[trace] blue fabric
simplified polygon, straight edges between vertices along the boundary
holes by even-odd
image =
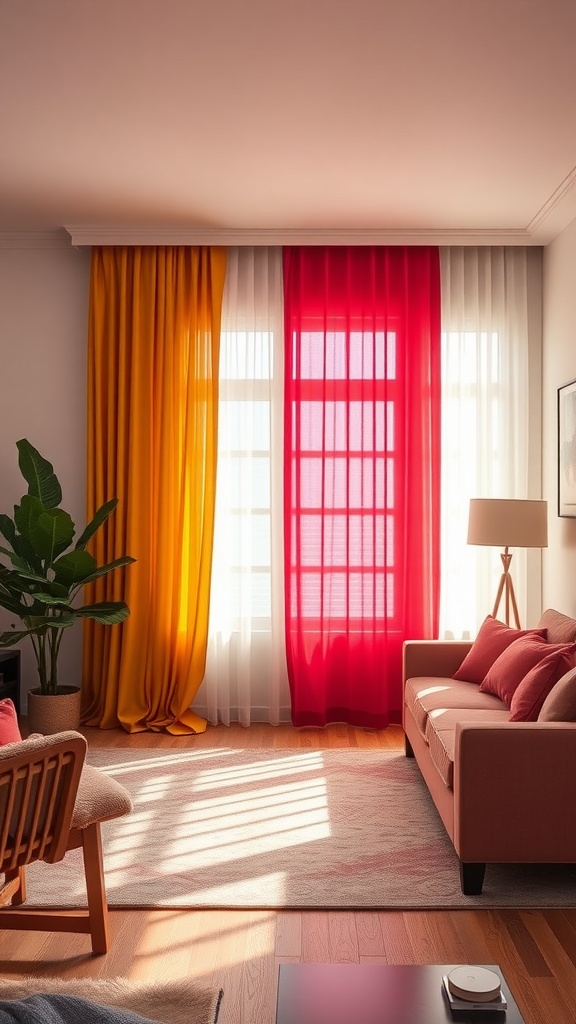
[[[101,1005],[80,997],[55,994],[46,995],[38,994],[19,1000],[0,1000],[0,1024],[150,1024],[149,1018],[143,1017],[133,1011],[117,1007]]]

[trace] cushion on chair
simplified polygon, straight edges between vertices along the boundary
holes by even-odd
[[[0,746],[13,743],[18,742],[22,739],[18,723],[15,707],[12,700],[8,698],[0,700]]]
[[[71,823],[72,828],[84,829],[98,821],[102,821],[124,815],[132,810],[132,803],[129,793],[123,786],[100,770],[84,762]],[[36,749],[40,752],[51,746],[57,741],[66,741],[81,738],[87,748],[86,738],[74,730],[46,736],[39,735],[0,747],[0,759],[6,759],[18,753]]]
[[[26,753],[30,750],[38,749],[40,751],[50,747],[57,741],[68,741],[72,739],[82,739],[87,747],[86,739],[80,734],[74,731],[65,731],[61,733],[48,735],[34,734],[26,738],[19,741],[14,741],[4,746],[0,746],[0,759],[4,759],[12,757],[17,753]]]
[[[82,771],[71,823],[72,828],[83,829],[96,822],[114,818],[129,813],[132,809],[132,802],[128,791],[119,783],[100,770],[85,763]]]

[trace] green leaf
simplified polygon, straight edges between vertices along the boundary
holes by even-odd
[[[36,635],[42,631],[44,627],[36,627],[31,629],[16,631],[17,630],[6,632],[0,634],[0,647],[10,647],[21,642],[22,639],[32,635]]]
[[[16,569],[10,569],[0,564],[0,586],[11,593],[20,595],[23,591],[22,578],[27,579],[27,573]],[[23,592],[30,593],[26,585]]]
[[[127,565],[136,561],[137,560],[130,556],[124,556],[95,570],[89,577],[85,578],[82,582],[86,584],[90,583],[99,578],[107,574],[117,568]]]
[[[64,596],[58,596],[45,592],[34,592],[34,600],[40,602],[45,605],[49,605],[58,608],[70,608],[70,598],[68,595]]]
[[[22,439],[17,442],[19,454],[19,465],[22,475],[28,484],[28,493],[40,499],[43,505],[49,508],[56,508],[62,500],[62,493],[60,484],[54,472],[52,464],[43,458],[27,439]]]
[[[10,541],[13,550],[10,553],[6,548],[1,548],[0,550],[9,555],[13,564],[23,568],[26,566],[38,572],[42,570],[42,562],[39,556],[35,554],[34,550],[30,544],[25,538],[14,532]]]
[[[91,538],[114,510],[118,503],[118,499],[114,498],[102,505],[97,511],[94,517],[86,527],[81,535],[78,539],[75,546],[76,549],[84,549]]]
[[[74,623],[74,616],[71,609],[68,610],[69,614],[47,615],[44,608],[39,605],[34,615],[26,615],[25,623],[30,629],[37,628],[47,628],[54,629],[64,628]]]
[[[20,618],[27,612],[27,608],[13,593],[5,590],[0,583],[0,606],[12,614],[16,615]]]
[[[10,555],[12,566],[13,564],[14,568],[20,571],[28,571],[29,567],[28,562],[23,558],[13,552]]]
[[[53,565],[55,576],[55,581],[69,588],[76,585],[85,583],[87,579],[91,579],[97,564],[96,561],[91,554],[85,551],[75,549],[59,558]]]
[[[101,602],[81,607],[75,609],[76,616],[90,618],[102,624],[109,625],[120,623],[126,619],[130,613],[128,607],[125,602]]]
[[[14,538],[16,535],[16,529],[14,521],[10,517],[5,514],[0,514],[0,532],[10,544],[14,547]]]
[[[74,535],[74,524],[69,514],[59,508],[46,508],[36,521],[30,532],[30,540],[36,553],[42,557],[49,567],[54,561],[72,542]]]
[[[19,593],[24,592],[35,596],[39,587],[41,587],[43,592],[49,593],[56,597],[62,597],[64,598],[69,596],[70,587],[57,582],[48,580],[45,576],[33,572],[28,570],[17,568],[11,572],[12,580],[12,589]]]
[[[14,522],[19,532],[25,539],[30,540],[31,536],[31,532],[45,508],[40,499],[33,495],[29,494],[23,496],[19,505],[14,507]],[[15,547],[13,541],[11,546]]]

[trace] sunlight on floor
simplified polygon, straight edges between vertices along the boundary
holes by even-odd
[[[174,905],[193,889],[208,903],[234,905],[241,890],[283,892],[291,875],[290,849],[308,844],[313,857],[315,845],[332,836],[322,751],[288,751],[273,758],[266,752],[251,751],[239,764],[234,749],[205,750],[162,753],[109,765],[108,771],[120,781],[130,780],[136,807],[115,836],[110,836],[107,847],[106,870],[109,887],[122,886],[127,872],[136,883],[139,876],[159,880],[171,876],[175,886]],[[280,853],[280,861],[271,872],[265,858]],[[164,830],[161,836],[157,835],[161,809]],[[217,882],[209,869],[220,868]]]
[[[217,962],[220,969],[245,963],[245,948],[257,948],[260,956],[274,953],[276,929],[276,913],[272,911],[251,912],[250,919],[240,911],[207,912],[196,914],[192,923],[180,911],[164,913],[153,910],[134,950],[134,976],[147,977],[146,963],[150,959],[156,960],[166,949],[169,935],[169,953],[171,974],[180,970],[183,977],[200,980],[204,977],[207,963]]]

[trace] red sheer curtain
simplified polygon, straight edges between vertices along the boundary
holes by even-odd
[[[285,521],[286,637],[293,724],[301,726],[343,722],[360,727],[381,728],[401,717],[401,660],[403,639],[437,636],[439,595],[440,436],[440,285],[438,249],[423,247],[288,247],[284,251],[285,329]]]

